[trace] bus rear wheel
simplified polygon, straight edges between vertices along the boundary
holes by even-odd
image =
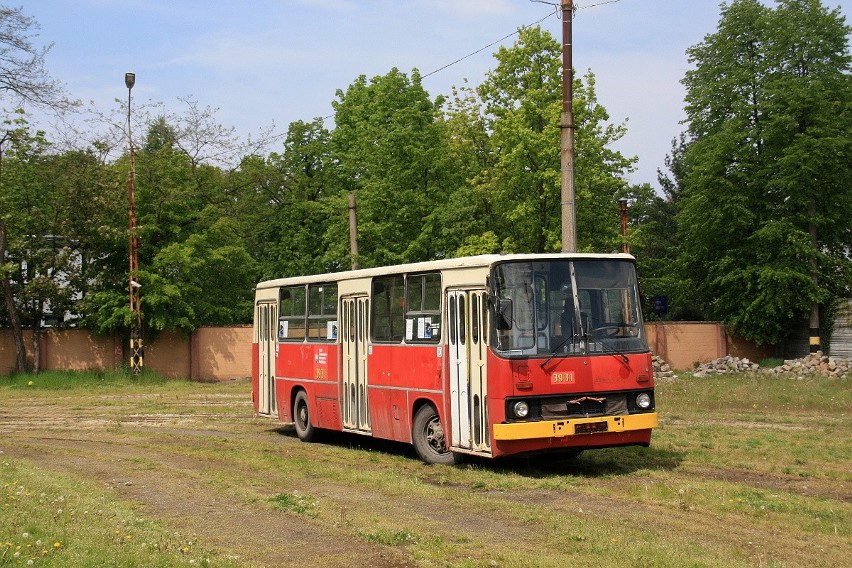
[[[308,398],[305,391],[299,391],[295,399],[293,406],[293,417],[295,425],[295,429],[298,437],[302,442],[310,442],[314,440],[316,436],[316,430],[311,423],[310,411],[308,404]]]
[[[415,415],[412,428],[412,438],[415,451],[422,460],[429,464],[438,464],[453,465],[456,461],[456,455],[448,449],[444,429],[436,410],[430,405],[425,405],[419,409]]]

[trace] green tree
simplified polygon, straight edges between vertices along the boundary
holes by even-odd
[[[41,132],[32,132],[23,118],[7,131],[0,180],[0,209],[3,223],[4,285],[13,299],[11,308],[1,310],[14,329],[15,324],[33,328],[33,371],[38,372],[40,339],[44,326],[60,327],[76,320],[79,316],[77,302],[86,295],[96,278],[100,264],[106,260],[106,255],[93,252],[95,246],[109,238],[115,210],[111,184],[102,176],[102,167],[91,153],[71,151],[60,154],[50,154],[50,146]]]
[[[686,175],[685,152],[689,145],[684,133],[677,138],[673,140],[671,152],[665,159],[666,172],[658,170],[658,181],[662,190],[662,195],[645,191],[639,192],[632,201],[630,212],[633,227],[630,237],[631,252],[636,256],[642,292],[647,301],[644,306],[646,319],[699,320],[704,318],[702,310],[696,304],[690,282],[681,277],[677,267],[681,259],[681,243],[678,236],[677,214],[681,206],[682,185]],[[650,301],[656,296],[665,296],[668,300],[668,313],[656,314]]]
[[[230,130],[217,126],[213,111],[200,111],[190,102],[188,111],[181,117],[156,117],[149,123],[141,146],[136,153],[136,190],[137,232],[140,238],[139,263],[140,302],[143,324],[149,331],[175,330],[190,331],[201,325],[250,322],[252,291],[258,276],[257,263],[249,252],[247,236],[253,234],[243,217],[235,214],[242,198],[232,186],[238,176],[236,171],[213,164],[250,162],[250,157],[242,160],[233,157],[244,148],[233,143]],[[125,260],[109,274],[103,273],[98,289],[87,296],[83,306],[86,315],[83,324],[101,332],[110,332],[128,327],[132,321],[127,292],[127,193],[121,199],[124,217],[120,222],[122,242],[113,242],[113,250]],[[111,166],[116,175],[126,180],[129,156],[125,154]]]
[[[352,191],[357,195],[360,266],[373,266],[425,260],[446,255],[446,251],[436,248],[438,230],[434,214],[436,205],[447,196],[446,159],[447,152],[442,124],[436,120],[441,101],[432,102],[422,86],[419,73],[414,69],[410,77],[395,68],[388,73],[368,80],[362,75],[344,91],[339,90],[334,102],[336,127],[331,134],[332,159],[336,162],[341,196],[337,206],[338,218],[327,234],[329,262],[346,269],[350,265],[347,210],[343,196]]]
[[[21,111],[19,117],[12,121],[6,121],[7,130],[0,142],[0,275],[3,287],[5,315],[15,335],[18,372],[24,372],[27,367],[22,328],[35,324],[40,326],[45,302],[50,295],[60,302],[57,291],[52,285],[50,260],[57,260],[56,249],[50,241],[56,230],[52,225],[54,200],[40,166],[49,147],[42,132],[32,132]]]
[[[490,145],[496,156],[493,164],[487,166],[478,178],[479,189],[500,217],[489,230],[499,236],[502,249],[508,252],[537,252],[561,250],[560,203],[559,125],[561,108],[561,46],[551,35],[537,27],[520,30],[518,41],[510,48],[500,48],[496,54],[498,64],[479,87],[478,92],[484,102],[487,129],[491,134]],[[623,178],[636,160],[624,157],[610,146],[625,133],[624,125],[608,125],[609,115],[596,96],[594,75],[589,71],[582,80],[576,79],[574,83],[575,134],[576,160],[575,164],[578,238],[582,250],[612,250],[618,243],[617,199],[627,191],[627,185]]]
[[[323,125],[322,119],[316,119],[311,122],[298,121],[291,123],[285,138],[283,153],[271,153],[267,158],[256,158],[243,165],[240,175],[241,183],[244,187],[241,207],[250,220],[252,240],[251,249],[261,265],[261,277],[265,279],[325,272],[337,268],[326,264],[327,246],[324,236],[333,219],[337,219],[341,208],[338,185],[333,177],[334,171],[329,145],[330,133]]]
[[[447,192],[444,198],[436,202],[432,217],[436,226],[440,228],[433,236],[437,243],[435,248],[447,256],[464,256],[499,252],[501,248],[500,240],[494,230],[499,218],[494,204],[488,197],[484,175],[497,162],[483,109],[484,103],[474,88],[465,83],[462,87],[453,89],[452,96],[444,101],[440,119],[447,147],[445,174]]]
[[[197,116],[190,107],[190,130],[184,132],[161,117],[151,125],[137,161],[137,203],[139,234],[141,238],[140,257],[140,297],[144,324],[152,330],[177,330],[190,331],[201,325],[245,322],[250,320],[252,289],[257,279],[257,266],[247,250],[239,220],[232,215],[232,200],[226,196],[226,171],[208,162],[212,159],[199,154],[200,149],[221,142],[226,149],[229,132],[210,124],[211,115],[205,115],[204,121],[196,122],[191,118]]]
[[[825,303],[849,286],[850,270],[848,251],[852,197],[849,159],[852,124],[848,35],[850,31],[838,9],[828,10],[817,0],[781,0],[773,10],[754,0],[739,0],[723,5],[718,30],[688,52],[695,69],[687,73],[683,81],[687,88],[686,109],[691,143],[685,153],[686,172],[681,207],[677,220],[683,245],[680,265],[708,317],[724,321],[745,337],[770,344],[780,341],[817,303]]]
[[[50,77],[44,68],[45,57],[52,46],[39,47],[33,41],[37,36],[38,24],[34,19],[24,15],[22,8],[10,8],[0,5],[0,96],[4,100],[12,100],[15,105],[32,105],[61,112],[72,107],[76,104],[68,100],[61,85]],[[18,310],[21,298],[15,298],[11,277],[7,264],[10,251],[6,248],[20,238],[6,222],[13,212],[5,208],[0,211],[0,286],[3,296],[3,305],[15,338],[17,371],[24,372],[26,368],[26,358],[21,319]],[[14,144],[14,139],[22,134],[21,126],[13,126],[0,141],[0,153],[4,144]],[[14,116],[10,121],[15,122]]]

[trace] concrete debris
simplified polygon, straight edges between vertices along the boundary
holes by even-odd
[[[652,355],[652,359],[654,371],[653,372],[655,382],[662,382],[676,380],[676,375],[668,363],[662,358],[656,355]]]
[[[761,368],[759,364],[753,362],[746,358],[741,359],[737,357],[728,356],[699,365],[692,373],[697,377],[702,377],[712,374],[729,374],[751,372],[758,372],[771,375],[800,378],[815,375],[838,378],[849,378],[852,374],[852,359],[830,357],[820,352],[810,354],[803,358],[792,360],[785,360],[783,364],[776,367],[769,367]]]
[[[785,360],[783,364],[777,367],[765,369],[764,372],[777,375],[792,374],[802,378],[809,375],[817,374],[822,376],[840,378],[847,378],[852,377],[852,359],[831,357],[824,354],[820,351],[800,359],[792,360]]]
[[[756,371],[760,370],[760,365],[749,360],[750,359],[730,356],[726,356],[700,365],[693,371],[694,376],[699,377],[703,377],[712,374],[730,374]]]

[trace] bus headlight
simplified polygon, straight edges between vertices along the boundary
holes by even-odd
[[[648,409],[651,405],[651,399],[648,393],[640,393],[636,398],[636,404],[639,408],[644,409]]]
[[[513,410],[515,417],[520,418],[524,418],[528,416],[529,412],[529,404],[525,401],[519,401],[514,404]]]

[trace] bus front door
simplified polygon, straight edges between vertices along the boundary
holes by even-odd
[[[255,321],[257,322],[258,360],[258,414],[278,417],[274,382],[275,378],[275,355],[277,320],[277,305],[273,303],[259,303],[256,307]]]
[[[368,334],[369,300],[365,295],[342,299],[340,312],[341,316],[342,370],[341,404],[343,417],[343,425],[345,429],[369,433],[371,430],[368,401],[367,361],[368,349],[367,340]]]
[[[488,336],[486,294],[483,289],[470,290],[452,290],[447,293],[449,336],[448,340],[451,402],[452,446],[475,452],[490,453],[490,431],[487,409],[487,388],[486,361]]]

